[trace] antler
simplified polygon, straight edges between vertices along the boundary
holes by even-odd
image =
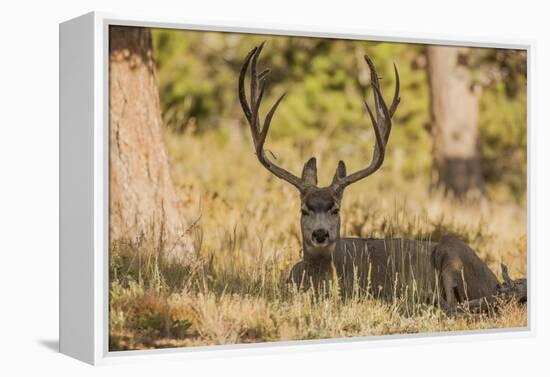
[[[263,42],[258,46],[251,50],[246,57],[240,72],[238,87],[240,103],[250,126],[256,154],[259,161],[265,168],[279,178],[289,182],[301,191],[305,189],[305,183],[298,177],[286,170],[272,163],[267,157],[263,148],[273,115],[286,93],[282,94],[269,111],[266,116],[262,126],[260,126],[260,121],[259,110],[265,87],[265,80],[271,70],[265,69],[261,73],[257,74],[257,61],[265,42]],[[245,77],[249,65],[251,65],[250,96],[250,104],[247,99],[245,89]]]
[[[396,85],[394,95],[391,106],[388,108],[385,102],[380,89],[379,80],[374,63],[367,54],[364,57],[370,69],[371,75],[371,85],[373,89],[376,114],[376,119],[366,100],[364,102],[373,126],[376,142],[372,160],[368,167],[345,177],[336,179],[332,186],[336,189],[342,189],[349,185],[358,181],[372,174],[380,168],[384,160],[386,147],[391,130],[392,124],[391,119],[400,101],[399,91],[400,89],[400,82],[397,68],[394,63],[394,69],[396,80]]]

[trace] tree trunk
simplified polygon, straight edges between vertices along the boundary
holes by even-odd
[[[109,32],[109,77],[110,99],[109,109],[110,123],[110,181],[109,185],[110,241],[121,239],[134,240],[141,236],[150,237],[159,242],[159,250],[164,250],[164,256],[188,259],[194,253],[186,222],[182,215],[182,207],[171,178],[169,162],[163,141],[162,124],[154,61],[152,57],[152,41],[150,29],[145,28],[111,26]]]
[[[429,46],[427,50],[428,60],[428,75],[430,87],[431,119],[431,130],[433,137],[434,178],[432,183],[443,187],[445,191],[453,194],[457,197],[462,197],[467,194],[483,192],[483,183],[479,158],[478,124],[478,106],[480,89],[471,82],[470,71],[466,65],[468,48],[437,46]]]

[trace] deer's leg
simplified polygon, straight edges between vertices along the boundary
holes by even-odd
[[[455,292],[455,296],[457,300],[458,303],[462,303],[468,300],[464,279],[463,275],[461,271],[454,271],[456,286],[454,290]]]
[[[456,307],[460,301],[459,285],[456,278],[456,274],[452,271],[442,271],[442,283],[443,287],[444,299],[446,303],[447,308],[452,311],[456,311]]]
[[[456,306],[454,307],[449,304],[441,294],[438,298],[438,305],[440,309],[448,315],[456,313]]]
[[[459,304],[465,301],[465,290],[461,275],[452,270],[447,270],[442,272],[441,277],[441,282],[443,287],[443,291],[439,298],[439,307],[447,314],[454,314],[457,312]]]
[[[306,279],[306,272],[304,267],[304,263],[301,261],[297,263],[296,263],[291,270],[289,276],[287,280],[287,283],[291,284],[295,284],[296,286],[299,290],[305,288],[304,286],[304,282]]]

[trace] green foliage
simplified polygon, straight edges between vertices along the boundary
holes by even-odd
[[[432,161],[431,150],[429,93],[424,45],[328,39],[155,29],[153,33],[155,58],[157,62],[162,112],[166,125],[178,132],[217,133],[221,142],[227,142],[234,133],[246,133],[244,121],[237,96],[237,79],[243,58],[252,47],[265,40],[267,44],[259,63],[260,67],[269,67],[271,71],[261,110],[263,115],[283,92],[288,93],[273,120],[269,140],[292,138],[296,146],[306,149],[320,134],[342,142],[354,142],[370,152],[374,137],[363,103],[364,98],[372,99],[369,83],[369,70],[362,57],[366,52],[374,59],[381,78],[382,90],[390,102],[395,83],[392,62],[398,66],[401,80],[401,103],[395,116],[390,152],[393,156],[385,164],[406,180],[422,175],[428,186]],[[497,199],[507,200],[511,197],[521,201],[526,187],[526,61],[524,52],[512,50],[473,49],[467,60],[474,80],[484,87],[480,105],[480,144],[484,176],[489,185],[489,192]]]
[[[499,190],[506,198],[510,193],[516,198],[520,198],[524,200],[527,182],[527,133],[526,129],[527,117],[526,79],[524,75],[516,79],[514,85],[519,87],[514,97],[509,97],[509,91],[505,82],[498,82],[491,88],[484,91],[480,105],[480,133],[483,170],[485,180],[489,183],[494,191]]]

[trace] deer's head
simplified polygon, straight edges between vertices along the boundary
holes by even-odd
[[[260,105],[264,92],[266,79],[269,73],[269,69],[258,72],[257,62],[264,43],[250,51],[241,68],[239,79],[239,99],[250,128],[257,158],[266,169],[279,178],[288,182],[299,190],[301,199],[301,227],[304,251],[304,256],[313,257],[329,257],[339,239],[340,217],[340,207],[344,190],[349,185],[369,176],[379,169],[384,161],[385,151],[391,129],[391,119],[399,103],[399,77],[395,64],[396,86],[392,105],[388,108],[383,98],[374,64],[368,55],[364,57],[370,69],[371,75],[371,84],[374,94],[375,113],[366,102],[364,102],[368,114],[372,122],[376,141],[372,159],[369,165],[365,168],[348,175],[343,161],[339,162],[331,184],[327,187],[318,187],[316,159],[312,157],[305,164],[300,177],[274,164],[266,155],[263,148],[273,115],[283,98],[285,94],[281,95],[266,115],[262,126],[259,114]],[[248,101],[245,90],[245,77],[250,65],[250,102]]]

